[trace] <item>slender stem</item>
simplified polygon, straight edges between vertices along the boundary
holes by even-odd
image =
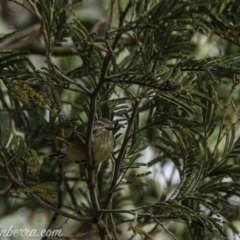
[[[108,194],[105,206],[106,209],[111,209],[113,194],[119,183],[118,184],[118,180],[120,169],[121,163],[124,156],[128,141],[129,140],[128,137],[129,136],[132,129],[139,104],[140,104],[140,100],[138,99],[136,99],[135,104],[133,108],[132,114],[130,119],[129,122],[124,138],[118,157],[116,161],[116,164],[113,178],[109,192],[109,194]],[[106,222],[107,216],[107,214],[106,213],[104,217],[104,218]]]
[[[40,24],[35,24],[37,25],[34,25],[24,30],[23,30],[16,35],[15,35],[9,39],[6,40],[0,44],[0,48],[2,49],[6,47],[11,44],[15,44],[15,43],[19,42],[27,37],[34,36],[32,35],[37,35],[39,33],[40,29]],[[34,44],[36,44],[35,42]]]
[[[160,124],[164,124],[165,121],[162,119],[160,120],[155,122],[147,125],[141,128],[134,132],[130,135],[128,137],[129,140],[136,134],[147,129],[155,126]]]
[[[177,239],[173,233],[171,232],[166,228],[164,226],[157,218],[154,218],[154,219],[162,228],[176,240],[177,240]]]
[[[211,155],[211,158],[215,155],[217,148],[219,145],[222,139],[221,134],[223,127],[224,122],[227,115],[227,112],[228,108],[226,108],[222,116],[219,128],[219,130],[216,143]],[[206,174],[207,176],[222,162],[219,162],[216,164],[210,169],[208,171]],[[233,89],[232,89],[230,93],[230,95],[228,100],[227,107],[230,105],[231,97],[232,97]]]
[[[57,203],[58,209],[61,209],[63,205],[63,184],[64,174],[63,161],[58,161],[58,165],[60,170],[58,182],[57,181],[58,189],[58,205]],[[48,225],[46,230],[49,231],[47,230],[51,229],[55,221],[56,221],[59,214],[60,213],[55,212],[52,217]],[[41,240],[45,240],[49,238],[47,236],[43,236],[41,239]]]
[[[95,187],[95,175],[92,169],[93,165],[92,152],[92,144],[91,139],[93,128],[93,124],[95,117],[97,105],[97,97],[99,92],[103,85],[106,80],[107,74],[110,64],[112,58],[113,52],[117,45],[122,35],[122,33],[117,34],[111,46],[109,42],[110,36],[108,31],[106,35],[106,39],[108,50],[105,56],[103,62],[101,75],[98,83],[95,89],[91,95],[90,94],[91,99],[90,104],[90,113],[87,131],[86,147],[87,153],[87,160],[88,184],[90,196],[94,212],[95,217],[97,218],[97,222],[102,238],[111,238],[108,229],[106,225],[106,221],[103,221],[100,215],[100,207]],[[120,16],[119,26],[122,26],[127,13],[130,7],[130,0],[122,16]]]
[[[124,11],[120,13],[119,29],[120,28],[123,26],[125,18],[129,10],[133,5],[131,0],[129,0],[127,5]],[[121,32],[117,34],[112,45],[112,49],[115,49],[123,33],[124,32]],[[110,34],[111,29],[109,32]]]
[[[88,238],[92,235],[96,235],[94,234],[99,233],[99,230],[94,230],[80,234],[74,235],[67,235],[59,236],[58,239],[60,238],[67,239],[82,239],[84,237],[88,237]]]
[[[91,91],[79,83],[78,83],[75,81],[71,79],[64,74],[60,71],[53,65],[52,64],[54,72],[60,76],[61,77],[68,82],[77,86],[82,90],[85,91],[83,92],[89,96],[91,95]]]
[[[107,76],[105,80],[118,79],[119,82],[119,78],[122,77],[126,77],[130,75],[131,75],[135,76],[137,73],[137,71],[124,71],[126,72],[117,73],[119,74],[112,75],[108,77]]]
[[[109,25],[109,29],[112,29],[113,16],[114,10],[115,0],[111,0],[110,12]]]
[[[92,152],[92,143],[91,138],[92,140],[93,123],[95,118],[96,110],[97,96],[100,90],[104,83],[105,77],[106,77],[110,62],[112,55],[112,51],[109,51],[106,55],[104,59],[103,64],[101,76],[97,85],[95,89],[91,95],[90,108],[91,109],[89,119],[87,131],[86,147],[87,151],[87,159],[88,183],[90,196],[94,212],[94,214],[98,219],[99,217],[100,207],[95,187],[95,175],[93,170],[92,170],[94,163],[93,165]]]
[[[104,213],[117,213],[121,214],[124,213],[129,214],[135,216],[136,216],[137,213],[137,217],[153,218],[170,219],[174,219],[176,218],[171,216],[165,215],[155,215],[150,212],[142,213],[138,213],[135,211],[130,210],[114,209],[101,209],[101,212]]]
[[[96,106],[97,96],[100,90],[104,83],[111,60],[113,52],[117,45],[119,41],[122,34],[122,33],[116,36],[112,46],[107,42],[109,51],[107,53],[103,61],[103,65],[101,75],[99,82],[94,91],[91,95],[90,109],[91,109],[89,118],[86,143],[87,154],[88,162],[87,160],[88,174],[88,180],[90,195],[93,206],[94,211],[97,217],[98,213],[99,215],[100,208],[95,188],[90,186],[94,186],[95,178],[95,176],[91,168],[92,168],[93,164],[92,153],[91,139],[93,128],[93,124],[96,112]],[[125,10],[123,15],[121,16],[119,25],[121,26],[123,23],[126,15],[129,9],[129,3]],[[108,32],[105,39],[108,40],[109,36]]]
[[[6,186],[2,189],[0,191],[0,196],[8,193],[9,191],[12,187],[12,183],[10,182],[6,185],[8,186]],[[5,176],[1,176],[1,178],[5,178]],[[7,179],[9,180],[8,177]]]
[[[45,137],[47,136],[45,135],[43,135],[33,141],[32,143],[27,146],[22,150],[15,154],[11,159],[7,161],[5,165],[7,166],[15,160],[19,158],[24,154],[29,151],[32,147],[34,145],[44,138]]]
[[[87,178],[89,191],[93,209],[94,213],[94,215],[97,217],[99,215],[100,207],[96,191],[95,186],[95,175],[93,169],[94,162],[92,161],[95,159],[92,159],[92,140],[93,124],[95,116],[96,108],[96,92],[95,90],[91,98],[91,102],[90,109],[91,109],[89,119],[87,131],[86,147],[87,153]],[[100,85],[100,81],[98,85],[99,86]]]
[[[113,234],[114,240],[115,240],[119,239],[117,237],[117,232],[115,223],[113,218],[113,214],[111,213],[109,213],[111,222],[111,227]]]

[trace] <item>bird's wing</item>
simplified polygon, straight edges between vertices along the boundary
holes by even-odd
[[[76,141],[80,141],[79,140],[84,144],[85,144],[85,140],[84,140],[86,137],[87,124],[85,123],[80,125],[74,130],[73,131],[67,139],[68,142]]]

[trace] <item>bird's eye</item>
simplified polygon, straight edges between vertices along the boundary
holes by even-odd
[[[98,126],[103,126],[103,123],[101,122],[96,122],[95,125]]]

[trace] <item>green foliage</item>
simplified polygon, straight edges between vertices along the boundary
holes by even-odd
[[[35,203],[34,209],[40,206],[55,212],[56,216],[50,220],[51,224],[55,222],[58,214],[76,220],[74,213],[78,213],[81,223],[76,234],[95,233],[103,238],[110,234],[114,239],[125,234],[126,228],[122,223],[128,223],[132,238],[136,235],[141,235],[148,239],[162,238],[162,228],[175,239],[215,239],[226,238],[229,228],[235,235],[236,231],[231,225],[239,218],[225,214],[224,209],[233,205],[232,200],[240,196],[239,172],[240,168],[239,103],[239,36],[240,32],[239,23],[240,10],[238,2],[234,0],[224,1],[219,0],[193,1],[170,0],[120,1],[106,1],[109,9],[105,17],[107,24],[100,30],[102,22],[98,20],[93,27],[98,32],[90,31],[88,24],[76,17],[75,9],[84,7],[75,3],[65,5],[61,0],[37,1],[27,0],[28,3],[41,25],[38,42],[44,41],[44,65],[33,64],[34,50],[0,50],[0,106],[2,123],[0,142],[0,175],[4,180],[0,185],[0,192],[4,198],[23,198],[19,207],[24,206],[28,199]],[[65,144],[64,138],[81,122],[89,121],[91,126],[94,119],[104,117],[114,121],[116,146],[109,160],[104,162],[98,172],[98,181],[95,183],[95,170],[67,161],[62,162],[50,161],[47,156]],[[57,49],[66,50],[66,40],[71,44],[70,57],[64,54],[60,60],[54,58]],[[0,43],[6,43],[22,33],[14,31],[0,38]],[[198,39],[207,39],[206,44],[213,53],[202,55],[206,46],[202,45]],[[184,222],[180,232],[173,224],[177,226],[180,222]],[[9,204],[8,211],[12,211]],[[62,58],[67,59],[65,64]]]

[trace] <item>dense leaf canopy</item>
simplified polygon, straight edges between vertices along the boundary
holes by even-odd
[[[45,229],[60,228],[68,239],[163,239],[229,239],[238,233],[236,222],[239,218],[240,172],[239,94],[240,72],[240,5],[238,0],[102,0],[96,1],[28,0],[21,2],[12,0],[2,6],[4,24],[14,29],[0,37],[0,117],[1,121],[0,142],[0,186],[1,202],[6,207],[0,211],[3,219],[20,208],[31,209],[34,213],[40,209],[47,217]],[[89,152],[86,167],[67,160],[61,161],[49,160],[48,155],[65,144],[65,139],[74,128],[83,122],[89,121],[86,142],[87,149],[91,149],[91,136],[94,120],[102,117],[114,120],[116,145],[111,157],[93,171],[93,160]],[[21,22],[19,15],[14,18],[11,11],[16,7],[29,15],[28,24]]]

